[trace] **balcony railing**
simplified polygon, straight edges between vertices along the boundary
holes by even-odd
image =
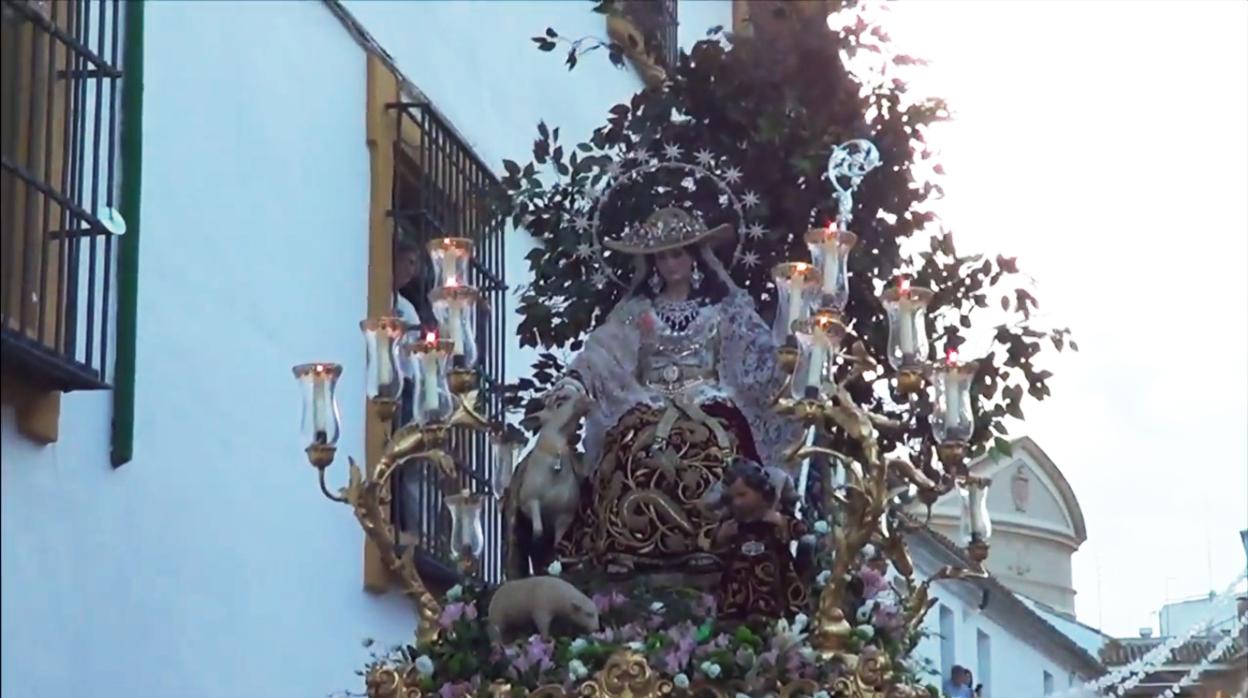
[[[395,146],[395,172],[391,216],[395,223],[395,238],[422,247],[429,241],[443,236],[472,238],[476,246],[468,283],[481,290],[482,302],[478,312],[477,338],[480,360],[478,371],[484,408],[491,415],[501,414],[505,351],[503,218],[496,207],[504,193],[492,172],[428,105],[416,103],[391,104],[400,136]],[[423,553],[422,571],[436,578],[450,574],[449,553],[450,520],[442,499],[448,488],[429,464],[417,463],[407,466],[397,481],[394,497],[394,518],[405,540],[414,542]],[[492,478],[491,446],[487,437],[479,433],[454,433],[451,446],[457,462],[463,466],[460,488],[489,495]],[[486,547],[478,575],[488,582],[500,580],[505,552],[505,536],[497,501],[489,496],[484,514]],[[418,304],[432,282],[429,278],[404,291]]]

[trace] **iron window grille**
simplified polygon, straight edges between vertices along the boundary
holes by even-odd
[[[472,238],[475,248],[468,283],[481,291],[482,298],[477,315],[478,370],[484,413],[499,416],[503,409],[501,389],[505,358],[504,277],[504,219],[496,205],[506,196],[495,175],[428,104],[403,102],[387,105],[398,121],[394,156],[395,168],[390,216],[394,223],[394,238],[423,249],[430,240],[442,237]],[[394,518],[404,540],[415,544],[423,554],[418,562],[426,575],[452,583],[456,576],[450,563],[450,519],[444,505],[445,487],[432,463],[411,463],[396,479],[397,491],[393,492]],[[477,575],[489,583],[501,580],[505,548],[505,534],[500,515],[500,503],[492,494],[492,445],[485,434],[457,431],[451,438],[451,450],[461,469],[459,488],[485,495],[484,518],[485,548]],[[402,292],[420,309],[433,281],[426,256],[424,277]],[[409,412],[405,403],[400,414]]]
[[[5,364],[34,377],[54,390],[107,389],[114,250],[114,238],[100,217],[115,206],[118,152],[119,58],[121,0],[0,0],[0,106],[3,110],[0,147],[0,340]]]
[[[630,0],[622,5],[623,12],[641,33],[646,44],[647,51],[665,67],[670,70],[678,65],[679,45],[677,31],[678,25],[677,0]]]

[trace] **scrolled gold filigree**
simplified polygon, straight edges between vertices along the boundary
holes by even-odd
[[[578,695],[584,698],[658,698],[674,695],[674,687],[671,681],[654,672],[643,655],[630,651],[622,651],[610,657],[605,667],[590,680],[581,685]]]

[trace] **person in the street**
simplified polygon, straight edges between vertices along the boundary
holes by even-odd
[[[950,673],[950,677],[945,685],[944,690],[945,695],[949,698],[975,698],[970,685],[971,677],[971,672],[960,665],[954,665]]]

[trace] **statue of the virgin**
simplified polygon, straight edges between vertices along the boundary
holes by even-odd
[[[746,292],[735,285],[715,250],[720,243],[733,240],[734,229],[727,223],[709,229],[696,214],[677,208],[663,208],[603,245],[636,260],[630,288],[602,325],[593,331],[548,400],[579,391],[593,402],[585,423],[584,440],[588,476],[574,524],[557,546],[557,554],[564,566],[616,573],[642,572],[713,573],[721,566],[713,538],[721,514],[706,501],[736,457],[776,465],[791,434],[771,410],[771,400],[784,378],[776,368],[774,339]]]

